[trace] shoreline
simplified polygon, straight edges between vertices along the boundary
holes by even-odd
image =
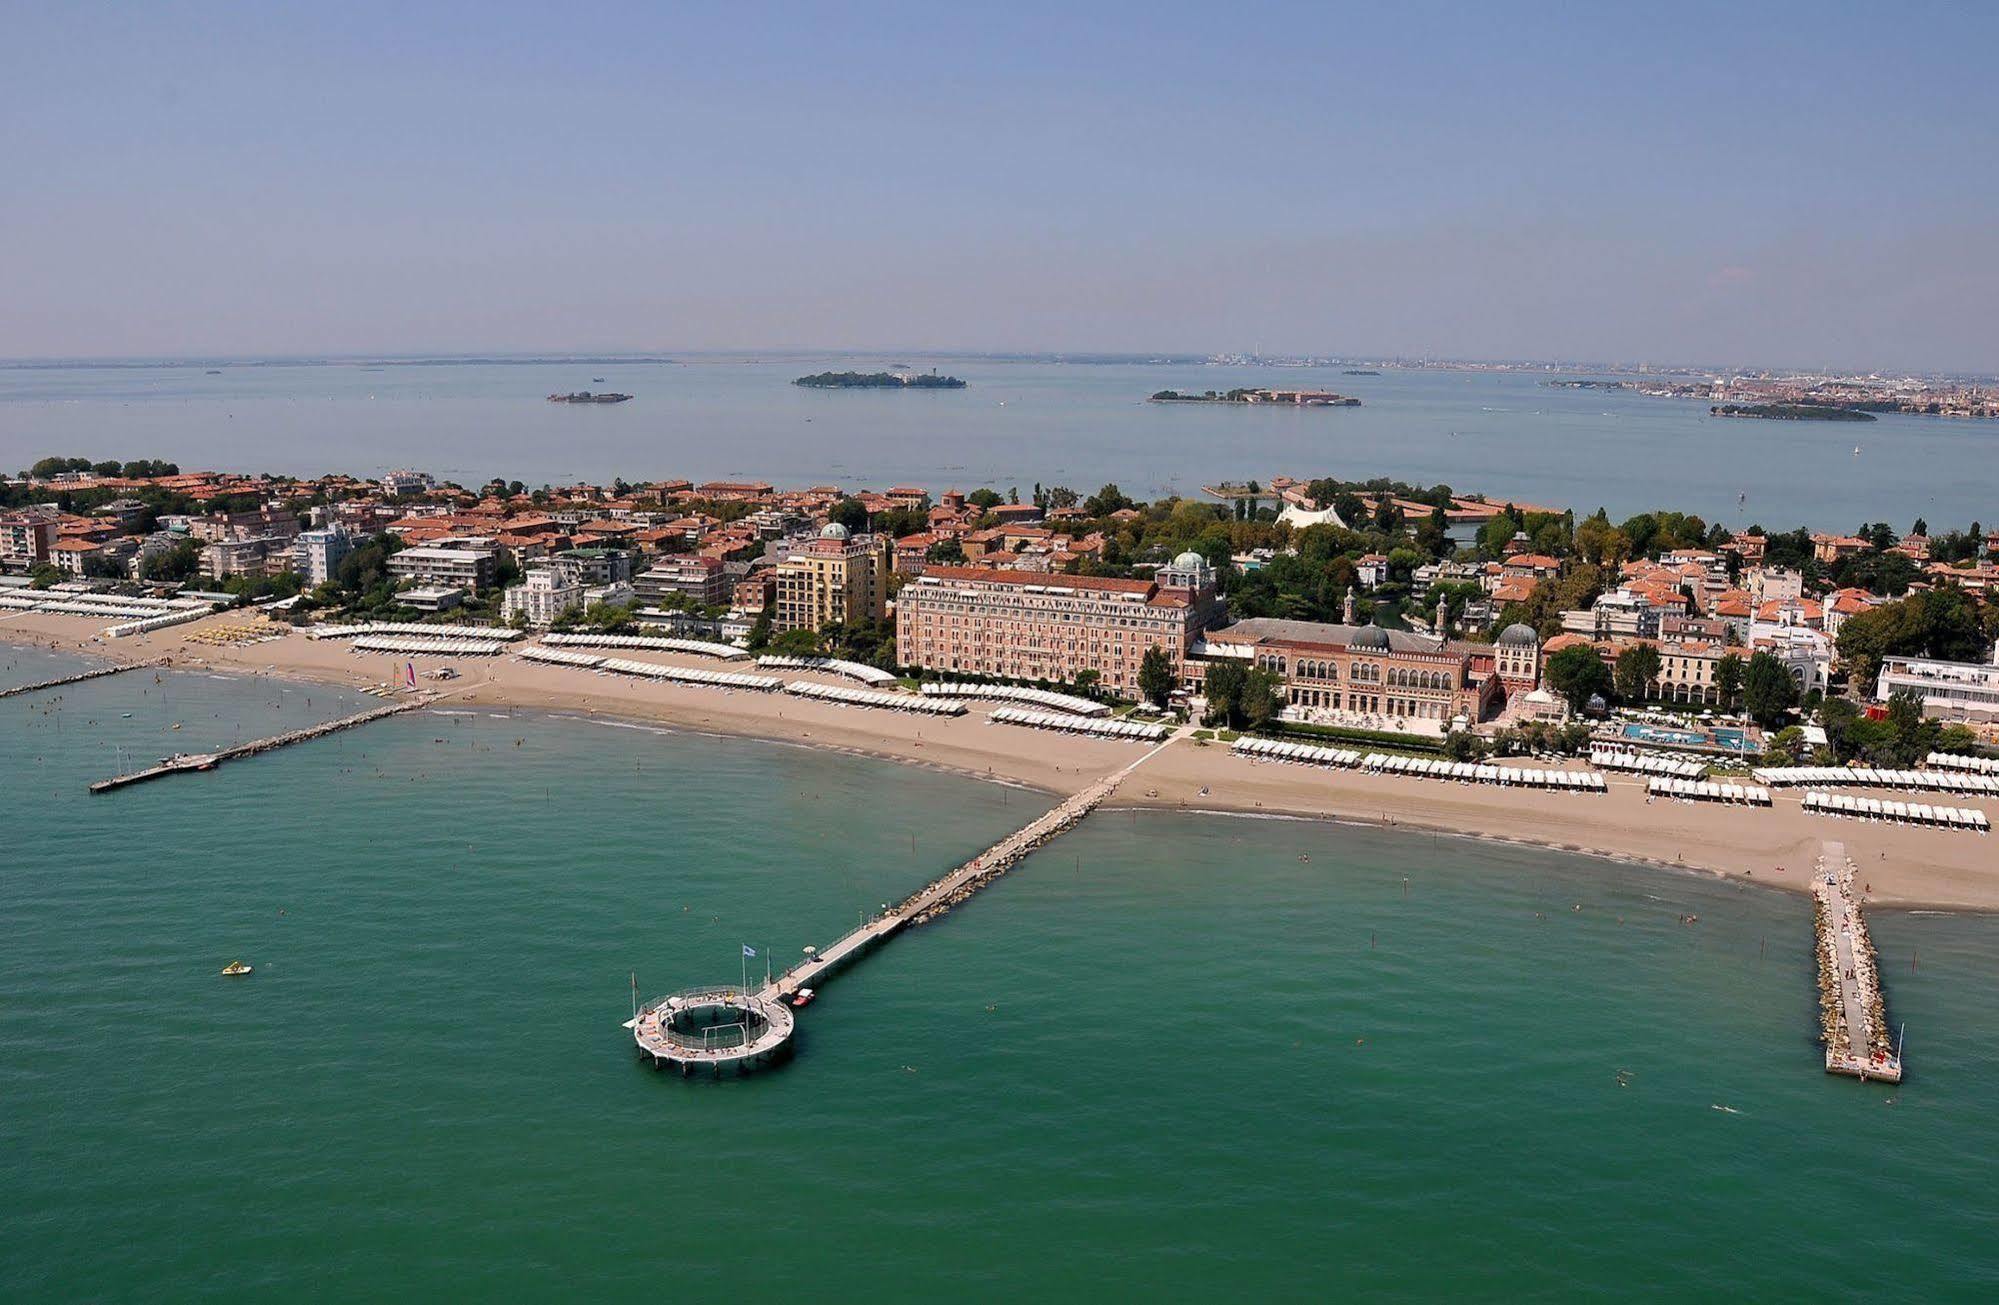
[[[1575,794],[1477,786],[1251,761],[1222,746],[1181,736],[1147,760],[1103,807],[1292,818],[1465,838],[1730,879],[1805,895],[1819,842],[1842,838],[1859,866],[1865,904],[1878,909],[1999,912],[1999,855],[1977,834],[1830,819],[1805,814],[1795,799],[1757,810],[1647,799],[1641,782],[1613,775],[1606,794]],[[885,761],[1064,798],[1139,756],[1132,744],[990,725],[980,705],[963,717],[917,717],[755,692],[714,690],[608,676],[511,658],[396,658],[353,653],[342,640],[309,641],[294,633],[274,642],[217,647],[186,640],[209,625],[242,621],[242,613],[230,612],[127,641],[93,641],[100,624],[88,618],[36,615],[0,624],[0,642],[123,663],[169,658],[176,670],[272,677],[356,689],[384,683],[409,659],[422,671],[450,663],[462,678],[440,685],[430,710],[523,711],[623,727],[748,738]],[[702,665],[705,659],[661,656],[665,664]]]

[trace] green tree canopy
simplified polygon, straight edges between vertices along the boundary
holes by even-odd
[[[1752,719],[1767,729],[1782,724],[1798,700],[1797,685],[1790,673],[1778,659],[1769,653],[1758,651],[1749,659],[1744,674],[1744,705]]]
[[[1608,699],[1613,692],[1612,675],[1593,646],[1578,644],[1559,650],[1548,659],[1544,672],[1549,687],[1566,701],[1573,710],[1583,711],[1593,695]]]

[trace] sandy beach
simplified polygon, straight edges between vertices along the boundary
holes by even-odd
[[[1496,788],[1247,761],[1223,746],[1182,736],[1158,751],[1128,779],[1110,805],[1316,817],[1507,840],[1677,869],[1740,877],[1802,893],[1821,839],[1842,839],[1858,866],[1867,901],[1880,905],[1999,910],[1999,848],[1978,834],[1839,820],[1805,814],[1796,794],[1779,791],[1771,810],[1647,800],[1642,780],[1613,774],[1605,796]],[[417,672],[451,664],[462,677],[441,686],[439,707],[548,711],[766,738],[919,764],[1066,795],[1136,758],[1144,745],[1092,740],[990,723],[982,706],[959,718],[927,717],[810,702],[792,696],[674,685],[499,657],[419,658]],[[295,633],[267,642],[217,648],[188,638],[206,627],[252,620],[238,611],[126,641],[101,640],[96,619],[35,614],[0,620],[0,642],[33,644],[125,662],[168,658],[175,665],[361,687],[387,682],[401,670],[404,657],[354,653],[345,640],[309,640]],[[717,667],[710,659],[624,652],[623,656],[675,665]],[[1999,804],[1952,797],[1953,804],[1979,806],[1999,821]]]

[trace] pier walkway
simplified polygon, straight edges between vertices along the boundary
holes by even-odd
[[[35,693],[130,671],[165,666],[165,661],[147,661],[100,667],[66,676],[22,686],[0,689],[0,698]]]
[[[640,1052],[657,1068],[674,1067],[685,1073],[700,1066],[750,1068],[779,1058],[792,1032],[789,1004],[799,991],[823,982],[906,927],[934,920],[996,879],[1038,847],[1076,824],[1114,793],[1124,778],[1168,743],[1161,743],[1119,770],[1096,781],[987,850],[855,928],[825,948],[810,950],[804,960],[752,992],[740,994],[719,987],[648,1002],[628,1024]],[[675,1012],[720,1008],[736,1011],[745,1031],[739,1044],[725,1048],[692,1045],[689,1035],[674,1028]]]
[[[339,719],[234,746],[211,753],[176,755],[155,766],[92,783],[89,787],[91,793],[100,794],[176,773],[211,770],[223,762],[255,755],[288,745],[317,738],[430,705],[431,697],[426,695]]]
[[[1859,901],[1853,894],[1854,868],[1841,842],[1826,841],[1812,883],[1818,946],[1823,1038],[1826,1044],[1826,1072],[1900,1083],[1903,1071],[1899,1050],[1889,1039],[1877,960]]]
[[[999,843],[860,926],[771,981],[755,995],[765,999],[784,999],[826,978],[906,926],[930,922],[992,882],[1039,846],[1076,824],[1111,795],[1130,771],[1156,752],[1156,748],[1129,765],[1098,780]]]

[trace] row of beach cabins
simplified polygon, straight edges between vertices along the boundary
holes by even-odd
[[[1850,795],[1811,791],[1803,796],[1803,806],[1805,811],[1838,817],[1989,833],[1990,821],[1983,811],[1973,808],[1959,808],[1886,800]]]
[[[38,612],[118,621],[101,632],[105,638],[123,638],[198,620],[212,613],[218,604],[211,599],[183,598],[161,599],[58,590],[0,591],[0,614]]]
[[[1613,748],[1595,748],[1590,753],[1591,764],[1600,769],[1634,772],[1649,775],[1688,780],[1700,779],[1706,772],[1706,762],[1682,757]]]
[[[1470,763],[1393,754],[1368,753],[1279,740],[1243,736],[1232,745],[1236,755],[1263,760],[1362,770],[1371,773],[1438,779],[1451,781],[1563,791],[1605,793],[1605,778],[1597,772]]]
[[[1036,711],[1015,706],[999,706],[990,711],[988,719],[993,722],[1018,725],[1075,735],[1146,742],[1162,742],[1171,736],[1171,729],[1162,725],[1138,721],[1102,719],[1057,712]],[[932,697],[924,701],[938,701]]]
[[[1661,776],[1655,776],[1648,781],[1648,797],[1695,801],[1711,801],[1729,804],[1768,807],[1774,803],[1769,788],[1758,786]]]
[[[1865,787],[1928,790],[1990,797],[1999,796],[1999,776],[1944,769],[1884,769],[1861,767],[1800,766],[1756,769],[1752,773],[1759,782],[1779,787]]]

